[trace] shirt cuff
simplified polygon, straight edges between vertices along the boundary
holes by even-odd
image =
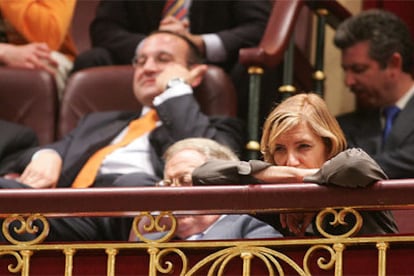
[[[223,43],[219,36],[215,34],[205,34],[201,36],[205,44],[206,58],[209,62],[223,62],[227,60],[227,53],[226,51]]]
[[[169,88],[159,95],[154,98],[153,102],[154,106],[157,106],[169,99],[177,97],[184,95],[192,94],[193,92],[191,86],[185,83],[182,83],[178,84],[173,87]]]
[[[57,154],[58,155],[59,155],[56,150],[52,149],[45,148],[47,149],[42,149],[34,153],[31,159],[32,161],[36,159],[41,153],[48,152],[52,152]]]

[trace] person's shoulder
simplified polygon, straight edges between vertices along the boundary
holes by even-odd
[[[265,223],[261,221],[250,215],[246,214],[229,214],[225,216],[224,216],[222,220],[224,222],[231,222],[235,224],[240,223],[246,224],[249,223],[256,223],[265,224]]]
[[[8,132],[32,132],[34,131],[30,128],[24,125],[18,124],[13,122],[2,120],[0,120],[0,130],[4,130]]]
[[[4,158],[5,156],[15,152],[37,146],[38,144],[38,139],[37,135],[34,130],[26,126],[11,122],[2,120],[0,120],[0,131],[2,131],[2,135],[0,137],[0,159]]]
[[[366,120],[370,120],[374,117],[378,117],[379,111],[376,109],[361,109],[363,110],[358,110],[346,113],[341,114],[335,117],[341,126],[350,124],[352,125],[356,123],[354,122],[358,122]]]
[[[119,111],[98,111],[89,113],[84,116],[84,118],[89,120],[94,119],[99,119],[103,120],[108,119],[128,119],[135,116],[136,117],[137,116],[137,112],[129,111],[121,111],[117,110]]]
[[[20,124],[3,120],[0,120],[0,130],[2,133],[0,141],[0,145],[2,146],[19,143],[22,143],[26,145],[35,146],[38,144],[38,139],[37,135],[33,129],[27,126]]]

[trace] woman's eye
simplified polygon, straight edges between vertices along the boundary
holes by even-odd
[[[311,148],[311,145],[307,144],[300,144],[299,147],[301,149],[307,149]]]
[[[282,146],[276,146],[275,148],[275,152],[282,152],[285,148]]]

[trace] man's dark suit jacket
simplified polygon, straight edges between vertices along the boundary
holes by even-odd
[[[0,162],[7,162],[6,159],[12,157],[10,156],[20,151],[28,148],[38,146],[38,140],[35,132],[31,129],[25,126],[10,122],[2,120],[0,120],[0,129],[1,133],[0,138]]]
[[[379,110],[361,111],[354,112],[339,116],[338,121],[345,134],[349,146],[362,148],[366,152],[378,163],[388,176],[391,179],[410,178],[414,177],[414,96],[409,101],[406,106],[399,114],[394,122],[390,133],[385,144],[382,146],[382,135],[381,116]]]
[[[227,52],[228,64],[217,64],[229,70],[237,61],[239,48],[256,46],[262,37],[271,8],[270,0],[235,0],[229,1],[193,0],[190,9],[190,31],[194,34],[203,34],[214,33],[218,35],[222,41]],[[93,47],[101,47],[109,50],[116,64],[130,64],[138,43],[150,33],[158,29],[165,0],[132,1],[128,0],[103,0],[98,7],[96,17],[90,26],[90,31]]]
[[[151,154],[152,163],[157,175],[136,180],[136,186],[150,184],[146,181],[152,177],[152,179],[161,178],[163,169],[162,155],[169,146],[175,142],[185,138],[194,137],[210,138],[230,147],[237,152],[241,152],[241,148],[243,144],[241,123],[236,118],[222,117],[209,117],[201,112],[198,104],[192,95],[185,95],[167,100],[156,108],[162,124],[150,134]],[[78,126],[62,140],[41,148],[51,148],[56,150],[61,156],[63,160],[62,172],[57,187],[70,187],[76,176],[90,156],[101,148],[109,144],[131,120],[137,118],[138,113],[124,112],[103,112],[101,113],[93,113],[85,117]],[[48,240],[100,240],[127,239],[129,231],[128,225],[123,232],[120,225],[116,225],[113,232],[110,226],[98,226],[107,223],[115,223],[96,219],[86,219],[51,220],[52,225]],[[13,165],[15,171],[20,172],[28,165],[34,152],[40,148],[36,148],[27,151],[17,159]],[[0,187],[7,188],[28,188],[23,184],[10,180],[0,179]],[[114,177],[108,177],[105,186],[111,186]]]

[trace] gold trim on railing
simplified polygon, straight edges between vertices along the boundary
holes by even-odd
[[[318,213],[316,220],[316,226],[318,230],[324,237],[331,238],[344,238],[352,236],[356,234],[361,229],[363,222],[361,215],[355,210],[351,208],[345,208],[338,211],[332,208],[326,208]],[[326,224],[330,214],[334,219],[328,223],[336,228],[339,225],[345,225],[349,226],[345,219],[346,216],[351,215],[355,217],[355,224],[346,233],[340,234],[333,234],[326,232]]]
[[[259,142],[255,141],[249,141],[246,145],[246,149],[249,150],[256,151],[260,151],[260,146]]]
[[[135,217],[132,226],[133,232],[136,236],[138,240],[145,242],[165,242],[171,240],[174,236],[175,231],[177,226],[177,221],[175,216],[170,212],[161,212],[155,216],[148,212],[142,212],[141,214]],[[145,234],[152,232],[164,232],[163,236],[156,240],[149,239]],[[143,222],[141,226],[143,229],[144,233],[141,233],[139,224]]]
[[[110,276],[115,276],[115,271],[116,255],[118,254],[119,250],[112,248],[107,248],[105,251],[108,256],[107,265],[107,275]]]
[[[22,256],[17,252],[16,251],[8,250],[0,250],[0,256],[5,256],[10,255],[14,257],[16,261],[16,263],[13,267],[13,264],[9,264],[8,267],[8,271],[12,273],[17,273],[23,269],[24,265]],[[1,245],[0,248],[2,247]]]
[[[254,66],[252,66],[248,68],[248,74],[255,74],[260,75],[264,73],[264,71],[262,67]]]
[[[317,254],[315,252],[324,250],[324,251],[328,252],[330,257],[328,260],[325,258],[318,258],[317,264],[319,268],[320,268],[324,270],[328,270],[332,268],[335,263],[336,259],[336,255],[334,249],[331,247],[327,245],[316,245],[311,247],[307,250],[303,260],[303,264],[304,270],[306,273],[306,275],[311,275],[311,272],[309,267],[310,263],[310,257],[315,254]]]
[[[386,253],[389,246],[389,244],[385,242],[378,242],[376,246],[378,250],[378,276],[385,276],[387,275],[386,270],[386,264],[387,262],[386,257]]]
[[[2,228],[2,232],[7,241],[13,244],[24,244],[28,245],[40,243],[48,236],[49,232],[49,224],[46,218],[40,214],[36,214],[30,215],[25,220],[23,215],[13,214],[8,217],[3,221]],[[33,240],[19,240],[13,237],[14,236],[24,235],[22,234],[29,234],[33,235]],[[35,220],[41,222],[42,226],[42,232],[39,233],[39,227],[34,225]],[[14,228],[10,229],[12,223],[14,223],[13,227]],[[24,239],[28,239],[25,236]]]
[[[282,238],[259,240],[197,241],[182,241],[166,242],[162,239],[153,241],[122,243],[53,243],[41,244],[21,242],[0,245],[0,257],[11,256],[13,264],[8,264],[8,270],[12,273],[19,273],[29,276],[34,252],[48,251],[59,252],[65,260],[65,276],[71,276],[74,269],[73,256],[78,252],[83,252],[77,256],[77,264],[88,251],[107,256],[107,275],[116,275],[117,260],[122,256],[121,251],[132,250],[143,253],[149,275],[167,274],[173,272],[182,275],[225,275],[231,263],[240,262],[243,275],[254,275],[256,268],[266,272],[270,275],[283,275],[293,270],[299,275],[310,275],[316,268],[326,271],[331,271],[336,275],[344,275],[344,254],[346,250],[362,246],[372,248],[370,252],[378,256],[378,275],[386,275],[387,260],[386,256],[391,244],[414,243],[414,236],[396,236],[390,235],[362,237],[354,237],[361,227],[363,222],[359,213],[352,208],[326,208],[317,214],[315,224],[324,237],[292,238],[286,239]],[[134,232],[140,237],[146,233],[138,233],[140,219],[144,218],[150,223],[143,229],[169,232],[163,223],[166,218],[176,227],[177,220],[172,212],[143,212],[134,219]],[[353,216],[356,225],[347,225],[350,229],[347,233],[339,235],[330,234],[324,227],[344,226],[345,222],[345,216]],[[289,256],[290,248],[300,246],[305,254],[303,259],[299,261]],[[206,253],[201,259],[193,260],[191,253],[199,249],[204,249]],[[28,219],[23,222],[30,225],[33,219]],[[11,217],[21,219],[23,215],[14,215]],[[29,217],[36,218],[44,216],[37,214]],[[55,258],[60,254],[54,254]]]
[[[313,79],[319,81],[321,81],[325,80],[326,76],[324,72],[320,70],[318,70],[314,72],[312,76]]]
[[[76,252],[76,250],[72,248],[66,248],[62,250],[65,256],[65,276],[71,276],[73,272],[73,257]]]
[[[321,16],[325,16],[329,15],[329,11],[326,9],[318,9],[317,8],[316,13]]]
[[[291,85],[284,85],[279,87],[279,92],[284,93],[292,93],[296,92],[296,90],[295,86]]]
[[[29,276],[30,274],[30,259],[33,254],[33,251],[31,250],[21,250],[20,253],[23,258],[23,264],[22,271],[21,275],[24,276]]]

